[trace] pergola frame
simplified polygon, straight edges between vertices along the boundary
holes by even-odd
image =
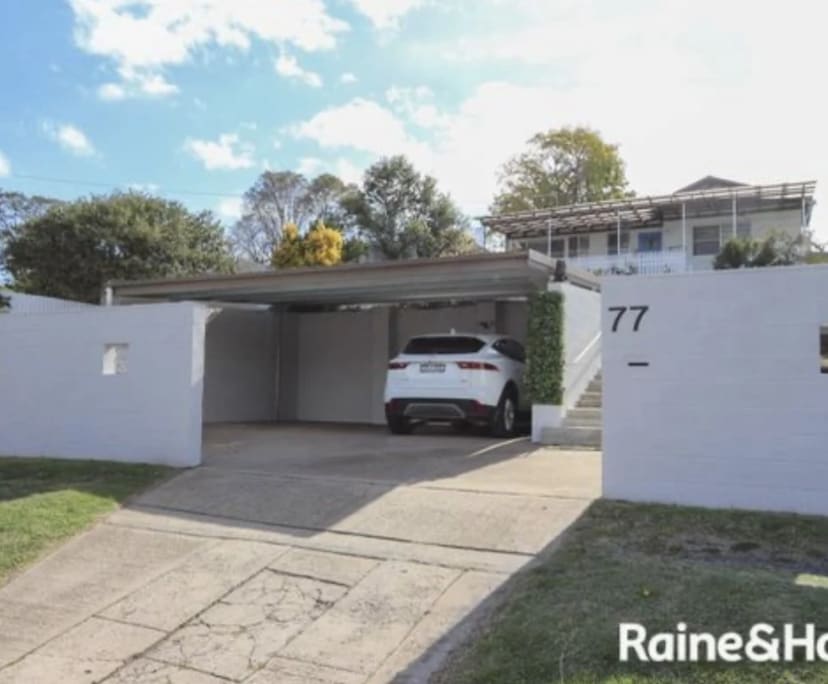
[[[548,209],[518,212],[496,216],[484,216],[479,219],[486,230],[501,233],[509,239],[536,238],[599,232],[636,228],[659,227],[666,221],[732,214],[734,235],[738,213],[796,209],[801,211],[802,227],[808,227],[813,206],[816,181],[755,186],[741,186],[684,192],[664,195],[568,205]]]

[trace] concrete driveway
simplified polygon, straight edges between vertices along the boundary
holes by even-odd
[[[456,626],[508,578],[563,532],[600,493],[600,453],[533,448],[526,440],[501,441],[438,430],[397,438],[380,429],[298,425],[274,426],[221,426],[205,431],[205,465],[173,478],[70,542],[0,590],[0,683],[33,681],[204,684],[232,681],[341,684],[425,680],[431,667],[461,631]]]

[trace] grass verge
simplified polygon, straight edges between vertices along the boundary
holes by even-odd
[[[115,509],[122,501],[168,475],[172,471],[166,467],[93,461],[72,461],[41,459],[0,458],[0,586],[13,574],[58,543],[82,530],[106,513]]]
[[[468,645],[454,654],[435,680],[445,684],[494,683],[650,684],[755,682],[760,684],[828,682],[828,664],[677,665],[618,662],[618,623],[625,622],[643,623],[651,634],[662,631],[675,632],[678,621],[687,622],[690,631],[704,631],[718,635],[732,630],[747,635],[753,623],[816,625],[818,633],[828,629],[828,520],[810,517],[696,509],[600,501],[594,504],[571,529],[558,551],[512,580],[506,599]]]

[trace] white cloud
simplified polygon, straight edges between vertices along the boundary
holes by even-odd
[[[100,85],[97,91],[100,99],[107,101],[116,101],[125,99],[127,95],[126,89],[119,83],[110,82]]]
[[[343,84],[353,84],[358,82],[358,78],[354,73],[350,72],[343,72],[340,77],[340,82]]]
[[[423,162],[428,155],[428,147],[408,134],[404,124],[392,111],[374,101],[361,98],[356,98],[345,104],[321,111],[310,119],[293,127],[291,131],[296,138],[313,140],[323,148],[350,148],[380,156],[385,156],[398,153],[406,154],[416,161]]]
[[[408,87],[401,87],[393,86],[386,91],[386,100],[397,112],[421,128],[430,129],[440,128],[449,124],[449,118],[437,108],[433,101],[434,95],[430,88],[426,86]]]
[[[241,218],[243,210],[243,199],[239,197],[240,198],[227,198],[220,200],[216,208],[216,210],[220,217],[234,221]]]
[[[376,28],[381,30],[396,29],[400,20],[403,16],[425,4],[424,0],[351,0],[355,9],[368,18]]]
[[[364,168],[343,157],[338,158],[331,161],[326,161],[317,157],[305,157],[300,159],[297,168],[297,172],[309,178],[325,173],[330,173],[335,175],[346,183],[359,183],[364,172]]]
[[[75,43],[87,53],[111,59],[124,80],[125,94],[157,97],[173,93],[178,89],[163,76],[163,69],[187,63],[198,51],[216,47],[247,51],[255,38],[275,46],[289,44],[308,52],[331,49],[336,45],[337,36],[348,29],[348,24],[329,15],[322,0],[235,0],[231,3],[222,0],[70,0],[75,19]]]
[[[5,177],[11,174],[11,164],[6,156],[0,151],[0,177]]]
[[[96,151],[93,145],[85,133],[77,127],[71,124],[46,121],[42,124],[42,128],[45,134],[60,145],[64,149],[77,156],[90,156],[94,155]]]
[[[206,170],[234,170],[250,168],[255,164],[253,146],[242,142],[236,133],[226,133],[220,135],[218,140],[186,139],[184,147],[189,153],[201,162]]]
[[[317,73],[303,69],[299,64],[295,57],[286,54],[282,54],[274,61],[274,67],[277,73],[283,77],[298,80],[311,87],[318,88],[323,85],[322,78]]]

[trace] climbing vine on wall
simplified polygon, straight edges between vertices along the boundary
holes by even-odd
[[[564,298],[561,292],[538,292],[531,296],[529,304],[529,313],[527,347],[527,363],[525,379],[527,390],[533,403],[540,404],[560,405],[563,401],[564,365]]]

